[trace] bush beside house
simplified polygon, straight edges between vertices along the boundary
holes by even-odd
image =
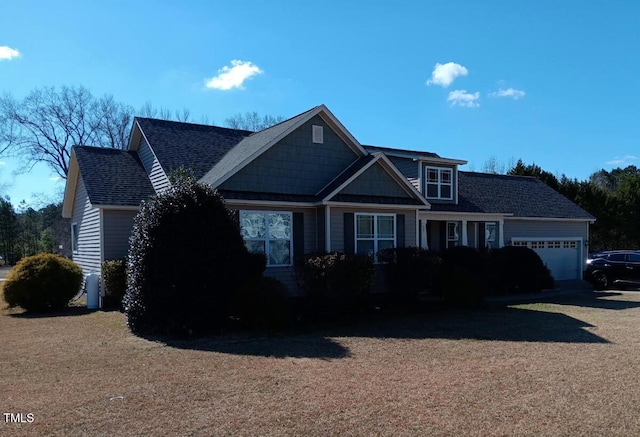
[[[203,334],[225,323],[229,316],[229,303],[234,292],[259,277],[261,272],[253,256],[247,251],[233,212],[226,209],[223,199],[216,191],[189,178],[185,178],[175,182],[171,189],[143,203],[135,219],[127,265],[127,290],[123,302],[129,328],[136,334],[159,334],[180,335]]]
[[[4,282],[3,287],[4,300],[12,307],[19,306],[27,310],[40,312],[58,310],[68,305],[70,301],[80,290],[83,278],[81,269],[76,263],[58,255],[42,253],[21,259],[11,271]]]
[[[104,287],[104,306],[108,308],[122,308],[122,301],[126,291],[126,263],[124,259],[119,259],[117,260],[107,260],[102,263],[102,280]]]

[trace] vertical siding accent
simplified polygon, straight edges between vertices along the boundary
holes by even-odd
[[[137,211],[107,210],[103,210],[103,260],[119,259],[127,256],[129,248],[129,240],[133,228],[133,224]]]
[[[159,193],[169,188],[170,184],[168,177],[162,168],[159,162],[145,138],[142,134],[138,150],[138,155],[149,178],[156,193]]]
[[[85,275],[96,272],[99,273],[101,269],[101,260],[100,209],[92,207],[89,200],[84,182],[81,174],[77,183],[72,215],[71,222],[77,223],[78,229],[78,252],[72,254],[72,258],[82,269]]]

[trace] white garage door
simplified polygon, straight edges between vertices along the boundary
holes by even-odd
[[[550,270],[555,280],[572,279],[580,279],[582,274],[581,270],[580,255],[580,240],[557,240],[521,239],[512,241],[512,245],[517,246],[524,246],[534,250]]]

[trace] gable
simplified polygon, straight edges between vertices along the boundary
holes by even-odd
[[[391,197],[403,197],[412,198],[412,196],[390,175],[388,171],[383,168],[382,164],[378,161],[372,165],[340,191],[337,195],[365,195]]]
[[[315,115],[275,144],[236,173],[218,188],[225,190],[314,195],[336,177],[359,157],[356,151],[345,142],[320,115]],[[323,127],[323,144],[312,143],[313,125]]]

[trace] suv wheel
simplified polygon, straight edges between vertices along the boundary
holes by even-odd
[[[602,290],[606,289],[609,285],[609,281],[607,275],[602,271],[595,271],[592,275],[594,287],[597,290]]]

